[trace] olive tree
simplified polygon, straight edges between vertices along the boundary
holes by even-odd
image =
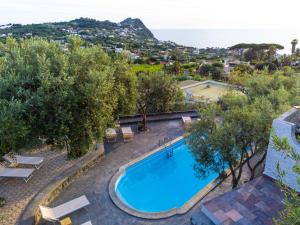
[[[201,120],[192,125],[189,130],[190,134],[187,139],[194,157],[197,163],[195,166],[196,171],[200,177],[206,177],[210,171],[218,172],[221,176],[225,171],[228,167],[232,177],[232,189],[237,186],[242,174],[242,165],[245,160],[245,152],[236,146],[236,130],[232,123],[229,122],[224,119],[224,114],[220,107],[216,104],[214,104],[209,106],[201,111]]]
[[[143,74],[139,75],[138,92],[137,109],[139,113],[143,116],[143,125],[142,130],[147,130],[147,114],[157,112],[165,112],[170,111],[174,107],[175,103],[183,100],[183,94],[178,85],[172,78],[171,76],[160,72],[158,73]]]
[[[258,167],[262,164],[266,156],[266,153],[272,121],[274,117],[273,109],[271,103],[264,97],[259,97],[252,102],[245,96],[230,94],[222,98],[221,103],[215,103],[207,108],[200,110],[201,120],[193,125],[190,129],[190,135],[187,139],[198,164],[197,168],[201,168],[200,174],[208,168],[213,168],[214,171],[222,174],[228,166],[232,177],[232,188],[236,187],[241,177],[243,169],[243,164],[246,163],[251,173],[250,179],[254,178]],[[250,158],[255,155],[259,159],[255,162],[251,162]]]
[[[114,63],[114,68],[115,68],[114,72],[115,86],[114,91],[117,93],[118,97],[116,114],[119,115],[126,115],[135,113],[136,109],[136,105],[138,94],[138,80],[136,74],[130,69],[130,65],[127,62],[127,56],[122,54],[117,56],[117,58]]]
[[[29,132],[28,125],[22,117],[23,112],[24,108],[20,101],[12,99],[12,101],[0,100],[0,106],[1,110],[0,111],[0,155],[4,154],[21,146],[25,142],[25,138]]]
[[[9,37],[4,43],[0,44],[0,97],[1,105],[0,112],[3,116],[0,120],[2,125],[0,133],[4,135],[1,141],[1,153],[11,150],[18,150],[19,141],[30,143],[36,142],[41,138],[46,139],[48,143],[62,147],[67,146],[69,157],[76,157],[80,156],[92,148],[95,142],[103,138],[106,127],[111,124],[118,112],[128,112],[132,110],[135,103],[136,79],[128,73],[128,68],[122,59],[114,61],[103,51],[101,46],[96,45],[90,47],[77,37],[71,37],[68,41],[68,48],[64,49],[57,43],[35,38],[17,41]],[[127,94],[129,101],[122,103]]]

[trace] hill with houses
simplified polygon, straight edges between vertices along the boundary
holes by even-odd
[[[35,24],[29,24],[25,25],[19,24],[12,24],[0,25],[0,41],[5,39],[8,35],[18,39],[22,38],[41,37],[58,42],[62,45],[66,43],[69,36],[74,35],[78,35],[89,43],[96,44],[101,44],[107,52],[118,53],[125,49],[130,51],[134,60],[141,58],[149,58],[153,61],[159,62],[163,60],[168,60],[171,55],[170,53],[178,49],[186,55],[186,59],[200,58],[204,56],[213,57],[227,54],[227,49],[212,49],[214,48],[200,49],[179,45],[171,41],[159,41],[148,28],[144,24],[140,19],[136,19],[128,18],[118,23],[115,23],[107,20],[105,21],[100,21],[88,18],[80,18],[65,22],[59,22]]]

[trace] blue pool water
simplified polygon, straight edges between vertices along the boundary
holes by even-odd
[[[144,212],[160,212],[170,210],[174,208],[180,208],[198,192],[214,179],[218,177],[217,173],[211,171],[207,177],[201,180],[197,177],[194,169],[195,161],[184,139],[170,146],[165,149],[154,154],[127,168],[123,176],[121,177],[116,185],[116,192],[119,198],[128,206],[136,210]],[[172,147],[173,151],[173,156],[167,158],[167,153]]]

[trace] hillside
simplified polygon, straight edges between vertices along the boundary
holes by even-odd
[[[222,49],[221,54],[219,49],[203,49],[199,51],[192,47],[182,46],[170,41],[160,41],[156,39],[152,33],[144,24],[140,19],[136,19],[128,18],[118,23],[115,23],[107,20],[105,21],[100,21],[88,18],[80,18],[65,22],[60,22],[20,25],[22,24],[12,24],[0,25],[0,41],[4,41],[7,36],[12,36],[18,39],[22,38],[41,37],[58,42],[63,45],[65,44],[69,35],[77,35],[88,42],[94,44],[101,44],[105,48],[107,52],[120,52],[124,49],[131,51],[133,59],[142,58],[150,58],[152,61],[169,60],[175,49],[180,49],[188,61],[198,58],[206,58],[222,56],[228,52]]]
[[[93,19],[85,18],[80,18],[67,22],[48,23],[38,24],[27,24],[29,25],[14,24],[4,25],[0,26],[0,34],[3,36],[10,34],[17,37],[36,36],[45,37],[60,38],[72,34],[96,35],[103,37],[107,37],[111,35],[117,35],[122,37],[131,38],[143,39],[148,38],[154,39],[154,37],[150,30],[146,27],[140,19],[136,19],[128,18],[123,21],[119,23],[115,23],[108,21],[98,21]]]

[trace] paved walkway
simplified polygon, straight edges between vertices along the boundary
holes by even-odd
[[[23,209],[36,194],[41,190],[54,178],[69,168],[77,162],[77,160],[67,160],[67,155],[65,151],[57,150],[51,150],[47,147],[42,149],[37,150],[31,155],[45,157],[45,161],[42,167],[38,170],[34,171],[33,176],[30,181],[26,183],[21,179],[4,179],[0,180],[0,196],[5,198],[7,202],[4,208],[0,208],[0,225],[11,225],[15,224]]]
[[[200,202],[186,214],[179,216],[174,216],[166,219],[154,220],[149,220],[137,218],[127,214],[114,205],[111,200],[108,193],[108,185],[111,178],[116,172],[119,167],[144,154],[154,149],[157,145],[159,140],[165,137],[176,137],[180,136],[184,133],[179,121],[171,121],[167,122],[159,122],[149,124],[150,131],[143,133],[137,133],[133,141],[129,143],[124,143],[120,141],[112,145],[106,145],[107,152],[105,157],[101,160],[82,177],[81,177],[62,192],[60,196],[50,205],[56,206],[69,200],[79,196],[85,194],[92,204],[85,210],[81,210],[71,215],[75,225],[91,220],[94,225],[125,225],[129,224],[140,225],[161,225],[165,224],[176,225],[191,225],[191,219],[198,225],[211,225],[211,223],[207,218],[200,210]],[[227,191],[231,190],[231,184],[229,178],[223,184],[205,198],[205,200],[210,199]],[[246,169],[242,179],[248,176]]]
[[[233,224],[246,225],[252,224],[261,225],[272,225],[273,218],[278,216],[279,211],[283,210],[283,194],[280,188],[272,178],[263,175],[243,185],[236,189],[209,201],[205,202],[203,206],[209,213],[212,219],[220,224],[235,225]]]

